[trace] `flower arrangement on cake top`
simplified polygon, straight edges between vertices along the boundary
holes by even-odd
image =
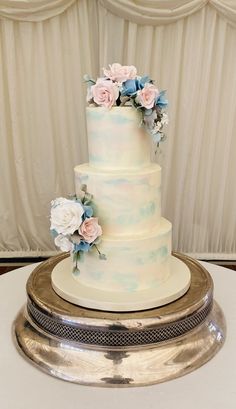
[[[110,109],[114,106],[124,106],[131,105],[142,112],[142,123],[150,134],[152,135],[154,141],[157,145],[166,138],[163,129],[164,125],[168,123],[168,116],[164,109],[168,106],[168,102],[165,97],[166,91],[159,91],[157,87],[154,85],[154,81],[147,76],[138,77],[136,67],[132,66],[123,66],[118,63],[114,63],[109,65],[109,69],[103,69],[104,76],[96,81],[85,75],[84,78],[88,85],[87,100],[89,104],[93,104],[97,106],[101,106]]]
[[[86,185],[81,187],[81,190],[84,194],[82,198],[77,198],[75,195],[68,199],[61,197],[56,199],[51,202],[51,218],[50,216],[51,225],[50,229],[54,239],[55,245],[63,251],[68,251],[73,254],[73,263],[74,261],[73,274],[79,274],[78,261],[82,256],[83,252],[87,252],[93,247],[97,250],[100,259],[106,259],[105,255],[100,252],[97,246],[100,240],[100,236],[102,235],[102,229],[98,222],[98,218],[94,217],[93,218],[92,195],[88,193]]]

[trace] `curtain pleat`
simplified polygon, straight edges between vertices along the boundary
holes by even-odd
[[[141,25],[149,25],[168,24],[189,16],[209,4],[219,13],[232,23],[236,23],[236,4],[235,0],[148,0],[98,0],[101,6],[108,11],[119,17]],[[0,0],[0,17],[8,18],[13,20],[26,21],[42,21],[56,16],[62,13],[77,0]]]
[[[11,20],[2,20],[0,37],[1,61],[1,74],[0,98],[2,109],[1,116],[6,120],[0,121],[1,131],[1,184],[0,219],[1,223],[0,236],[0,256],[18,255],[18,251],[26,253],[32,251],[38,252],[55,250],[52,239],[48,233],[49,221],[50,201],[57,196],[67,195],[74,192],[73,168],[76,164],[87,161],[87,143],[85,125],[85,102],[86,88],[82,81],[83,73],[91,70],[89,63],[87,68],[85,58],[81,61],[79,50],[83,49],[82,25],[83,21],[83,33],[88,35],[89,29],[83,20],[83,14],[75,4],[63,14],[53,19],[37,23],[15,22]]]
[[[208,0],[175,0],[163,1],[155,0],[151,1],[141,0],[138,1],[134,0],[99,0],[99,3],[110,12],[119,17],[143,25],[148,25],[167,24],[186,17],[204,7]]]
[[[14,20],[25,21],[42,21],[60,14],[64,12],[69,6],[73,4],[76,0],[0,0],[0,17],[2,17]]]
[[[235,188],[236,162],[235,158],[236,146],[235,130],[236,122],[236,56],[235,51],[236,31],[232,23],[234,17],[227,18],[226,11],[234,7],[234,3],[226,0],[204,2],[204,6],[190,13],[190,7],[196,7],[203,1],[134,1],[132,8],[140,6],[152,9],[158,3],[162,9],[167,2],[174,16],[176,9],[174,5],[178,3],[180,8],[188,7],[188,16],[172,20],[167,24],[143,24],[121,14],[110,9],[110,1],[79,0],[61,14],[44,21],[28,22],[5,19],[0,20],[0,130],[1,146],[0,153],[1,189],[0,212],[0,257],[51,255],[56,251],[49,233],[49,216],[50,202],[53,198],[74,192],[74,165],[87,161],[87,143],[85,117],[86,86],[83,82],[83,76],[86,72],[94,77],[101,75],[101,68],[113,62],[136,65],[140,74],[148,74],[155,79],[158,87],[168,90],[170,124],[168,128],[168,138],[153,159],[161,164],[163,170],[162,193],[162,214],[173,223],[173,249],[201,258],[236,259],[236,192]],[[129,2],[116,1],[115,5],[127,6]],[[224,9],[219,9],[220,3]]]
[[[141,25],[149,25],[168,24],[191,15],[207,5],[212,6],[220,15],[225,17],[229,21],[234,24],[236,23],[236,4],[235,0],[167,0],[169,1],[158,0],[99,0],[99,3],[110,12],[119,17]]]
[[[226,20],[235,26],[236,24],[236,4],[235,0],[210,0],[210,4],[214,7],[221,16],[226,18]]]

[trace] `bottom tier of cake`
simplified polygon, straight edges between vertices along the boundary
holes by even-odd
[[[101,243],[98,244],[99,251],[105,255],[106,259],[102,260],[98,257],[98,253],[95,247],[90,251],[82,253],[77,264],[78,268],[73,275],[74,279],[81,284],[91,288],[105,291],[118,292],[122,292],[126,291],[130,293],[151,288],[157,288],[168,279],[170,272],[171,236],[172,230],[172,226],[170,222],[162,218],[160,224],[151,232],[142,236],[116,237],[107,236],[103,235]],[[69,271],[73,272],[73,261],[71,255],[71,264],[67,267]]]
[[[113,311],[120,312],[145,310],[165,305],[179,298],[186,293],[189,288],[191,279],[189,268],[182,261],[170,255],[169,260],[170,269],[168,278],[158,286],[143,290],[133,291],[116,291],[103,290],[86,286],[78,280],[76,281],[71,273],[71,264],[69,256],[60,262],[53,268],[51,277],[52,287],[57,294],[65,300],[77,305],[88,308],[105,311]]]

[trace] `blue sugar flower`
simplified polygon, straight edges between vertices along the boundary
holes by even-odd
[[[134,79],[130,79],[126,81],[122,84],[121,95],[124,96],[129,96],[135,94],[137,91],[137,87],[136,80]]]
[[[150,83],[151,81],[151,79],[147,76],[143,76],[145,77],[141,77],[141,78],[136,80],[137,82],[137,86],[139,90],[143,89],[146,83]]]
[[[156,100],[155,104],[160,108],[166,108],[168,105],[168,101],[169,100],[165,99],[165,95],[166,91],[161,91]]]
[[[79,244],[75,244],[75,248],[74,250],[75,252],[82,251],[88,252],[90,248],[90,244],[82,240],[81,240]]]
[[[144,77],[133,79],[126,80],[122,85],[121,95],[124,96],[131,96],[135,95],[137,91],[143,89],[146,83],[151,81],[149,77],[148,76],[144,76]]]
[[[93,210],[91,206],[85,205],[82,207],[84,208],[84,212],[83,216],[84,220],[86,218],[88,218],[92,217],[93,213]]]

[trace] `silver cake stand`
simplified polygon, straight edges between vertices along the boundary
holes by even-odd
[[[196,369],[212,358],[223,345],[226,329],[224,317],[220,308],[213,299],[213,282],[208,272],[196,261],[181,254],[174,253],[173,255],[186,263],[191,272],[191,286],[187,293],[179,299],[165,306],[150,310],[128,313],[103,312],[84,308],[74,305],[60,298],[53,290],[51,284],[51,273],[56,264],[68,255],[63,254],[52,258],[38,266],[32,273],[27,282],[27,304],[19,313],[14,323],[14,338],[18,349],[29,361],[48,374],[64,380],[81,384],[97,386],[121,387],[128,386],[142,386],[161,382],[181,376]]]

